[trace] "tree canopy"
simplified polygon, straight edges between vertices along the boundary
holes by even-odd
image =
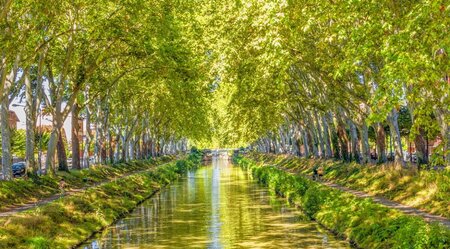
[[[123,158],[130,156],[127,147],[137,146],[141,150],[161,150],[169,146],[187,146],[186,141],[205,147],[230,147],[250,145],[262,147],[296,147],[298,153],[329,157],[334,156],[366,161],[370,152],[368,137],[369,129],[374,130],[377,138],[377,152],[384,152],[384,131],[378,128],[387,125],[396,151],[396,160],[402,157],[402,135],[398,123],[400,108],[407,108],[411,121],[409,139],[414,140],[417,148],[425,138],[442,140],[440,153],[449,160],[450,113],[449,6],[445,1],[420,0],[414,1],[366,1],[260,0],[226,1],[206,0],[184,1],[171,0],[157,1],[93,1],[81,0],[71,1],[1,0],[0,35],[2,120],[8,119],[7,111],[12,99],[22,92],[27,104],[27,127],[36,130],[36,118],[43,109],[53,117],[53,128],[48,144],[47,169],[55,169],[54,155],[56,150],[63,151],[58,142],[63,122],[73,113],[95,124],[95,132],[87,133],[87,155],[93,140],[99,158],[119,157],[119,145],[123,146]],[[2,125],[3,165],[7,164],[11,135],[4,121]],[[34,133],[27,136],[28,157],[34,157]]]

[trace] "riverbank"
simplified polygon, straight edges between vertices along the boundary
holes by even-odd
[[[111,224],[120,217],[129,212],[141,202],[151,196],[162,187],[175,180],[187,170],[197,167],[200,162],[200,155],[190,155],[188,159],[169,163],[156,167],[148,166],[150,170],[134,174],[88,189],[84,191],[49,203],[43,206],[0,219],[0,248],[70,248],[79,244],[88,238],[94,233]]]
[[[236,158],[237,164],[250,172],[254,178],[303,210],[310,218],[315,220],[338,235],[346,238],[359,247],[364,248],[450,248],[450,230],[439,224],[428,224],[420,218],[406,215],[396,210],[390,209],[375,203],[370,199],[362,199],[341,191],[320,184],[300,175],[293,175],[279,168],[262,163],[258,163],[248,158]]]
[[[250,249],[259,248],[268,249],[291,248],[314,249],[322,248],[333,249],[345,249],[350,248],[347,242],[338,239],[313,221],[308,220],[301,211],[293,206],[287,204],[284,199],[274,195],[265,187],[253,181],[243,169],[233,166],[226,157],[216,157],[210,162],[205,162],[207,167],[202,167],[194,172],[190,172],[182,179],[171,184],[157,193],[151,198],[142,203],[138,207],[101,233],[81,245],[80,249],[149,248],[205,248],[226,249],[231,248]]]
[[[17,178],[10,181],[0,181],[0,212],[7,212],[28,205],[32,205],[60,193],[59,181],[63,179],[65,183],[65,187],[66,191],[75,190],[79,190],[94,186],[126,175],[151,169],[158,165],[169,162],[175,158],[172,156],[165,156],[147,160],[136,161],[128,163],[119,163],[111,165],[94,165],[87,169],[77,170],[72,170],[65,172],[58,171],[54,176],[47,175],[30,178],[27,177]]]
[[[396,202],[419,209],[428,213],[441,216],[450,219],[450,169],[437,171],[433,170],[428,171],[424,170],[419,172],[411,169],[406,169],[396,168],[391,165],[363,165],[331,160],[310,159],[295,157],[287,157],[283,155],[271,155],[265,154],[253,153],[248,156],[256,161],[275,166],[279,168],[296,174],[300,174],[312,177],[314,166],[322,166],[324,170],[323,180],[335,183],[348,188],[365,192],[371,195],[383,197]]]

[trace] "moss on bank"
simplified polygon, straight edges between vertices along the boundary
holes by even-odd
[[[70,248],[79,244],[88,238],[94,233],[109,225],[119,218],[133,209],[138,204],[152,195],[163,186],[175,180],[188,169],[193,169],[200,164],[200,155],[191,155],[188,159],[166,164],[145,172],[133,174],[87,190],[81,193],[59,199],[46,205],[6,218],[0,219],[0,248]]]
[[[259,164],[252,160],[245,158],[237,158],[236,162],[251,173],[253,177],[270,189],[285,197],[291,202],[303,209],[306,214],[337,234],[347,238],[353,242],[359,247],[368,248],[450,248],[450,230],[439,224],[429,224],[417,217],[409,216],[375,203],[370,199],[361,199],[347,193],[327,187],[298,175],[292,175],[276,167],[263,164]]]

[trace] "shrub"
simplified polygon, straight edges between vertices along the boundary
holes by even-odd
[[[313,218],[316,213],[320,210],[321,210],[321,206],[324,204],[327,197],[327,192],[323,190],[318,186],[313,186],[309,188],[308,188],[303,196],[302,201],[302,206],[306,214],[311,218]]]

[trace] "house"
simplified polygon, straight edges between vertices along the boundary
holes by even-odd
[[[427,150],[429,155],[433,154],[436,149],[440,147],[438,146],[442,143],[442,139],[441,136],[437,136],[436,138],[427,140],[426,141]],[[416,150],[415,145],[413,141],[409,141],[408,144],[408,152],[411,154],[416,152]]]
[[[12,129],[17,129],[17,123],[21,121],[19,119],[15,112],[10,110],[9,113],[9,127]]]

